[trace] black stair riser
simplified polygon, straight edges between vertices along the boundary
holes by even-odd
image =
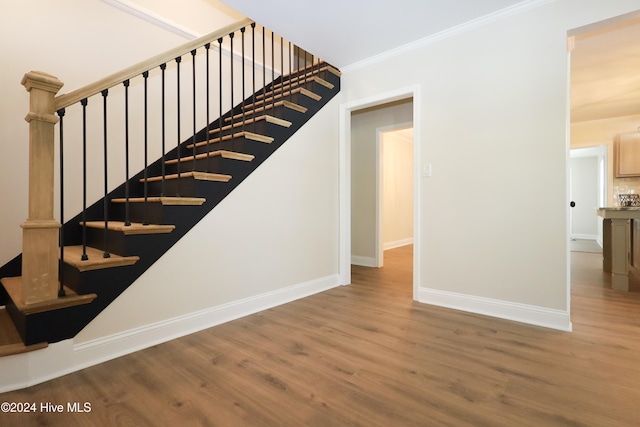
[[[198,205],[172,206],[174,205],[164,206],[158,202],[143,202],[129,203],[129,220],[134,223],[144,223],[145,221],[151,224],[168,224],[175,225],[181,222],[181,218],[185,216],[192,217],[190,211],[203,209],[203,207]],[[124,221],[126,208],[125,203],[115,203],[112,210],[114,217]],[[217,193],[220,194],[219,190]]]
[[[269,143],[243,138],[236,138],[232,141],[226,141],[211,143],[207,146],[206,144],[198,147],[196,147],[196,153],[199,154],[220,150],[233,151],[253,155],[257,157],[269,155],[267,154],[274,150],[269,147]]]
[[[176,163],[174,164],[166,165],[166,175],[177,174],[179,168],[181,173],[196,171],[206,172],[220,174],[230,174],[235,168],[235,163],[243,163],[246,165],[247,161],[227,158],[217,155],[199,159],[180,162],[180,166]]]
[[[31,345],[46,342],[52,343],[72,338],[78,334],[86,325],[86,319],[93,315],[94,310],[91,306],[91,304],[68,307],[52,311],[30,314],[26,315],[15,308],[13,304],[7,305],[7,310],[25,345]]]
[[[87,240],[89,246],[117,255],[124,256],[135,256],[142,253],[146,253],[148,245],[156,245],[169,246],[172,240],[168,233],[127,235],[122,232],[113,230],[107,230],[105,234],[105,229],[87,228]]]

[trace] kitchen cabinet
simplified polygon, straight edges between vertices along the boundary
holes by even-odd
[[[640,176],[640,132],[634,132],[630,133],[620,134],[616,136],[614,147],[615,147],[615,163],[616,177],[633,177]]]

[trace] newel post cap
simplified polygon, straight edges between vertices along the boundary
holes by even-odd
[[[54,93],[57,93],[64,84],[56,77],[52,75],[39,71],[32,71],[25,74],[21,82],[21,84],[25,86],[26,90],[30,92],[32,88],[36,88]]]

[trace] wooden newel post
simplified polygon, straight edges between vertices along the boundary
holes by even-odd
[[[55,95],[63,85],[57,78],[42,72],[32,71],[23,76],[22,83],[30,94],[30,111],[25,119],[29,124],[29,197],[28,218],[21,226],[23,230],[22,277],[22,288],[24,303],[29,304],[57,299],[58,291],[59,232],[60,224],[54,217],[54,128],[59,119],[55,114]]]

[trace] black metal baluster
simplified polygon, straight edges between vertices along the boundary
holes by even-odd
[[[256,120],[256,112],[257,108],[256,101],[257,103],[256,92],[256,85],[255,64],[256,66],[255,57],[255,27],[256,25],[254,21],[251,25],[252,31],[252,88],[253,92],[252,99],[252,114],[253,122],[252,126],[254,133],[255,131],[256,123],[255,118]]]
[[[230,41],[230,89],[231,121],[231,140],[230,144],[231,150],[234,150],[234,130],[235,132],[234,123],[234,65],[234,52],[233,45],[234,33],[229,33]]]
[[[245,100],[246,96],[245,91],[245,37],[245,28],[244,26],[241,30],[242,44],[242,98],[242,132],[244,135],[245,129]]]
[[[60,221],[61,225],[59,233],[60,256],[59,267],[59,284],[58,297],[63,297],[67,294],[64,289],[64,132],[63,130],[65,110],[64,108],[57,111],[58,116],[60,117],[59,125],[59,131],[60,151],[59,155],[60,169]]]
[[[181,57],[177,57],[175,60],[177,64],[177,192],[176,196],[180,197],[180,190],[181,168],[181,162],[180,158],[181,156],[180,149],[181,127],[180,125],[181,121],[181,112],[180,105],[181,107],[180,84],[180,69]]]
[[[315,74],[314,60],[314,56],[315,55],[311,54],[310,72],[310,74],[312,77],[313,78]]]
[[[143,225],[149,225],[148,216],[148,82],[149,72],[146,71],[142,73],[144,80],[144,170],[143,174],[144,186],[143,193],[144,191]]]
[[[108,153],[107,146],[108,142],[107,133],[107,103],[108,89],[104,89],[101,93],[103,97],[103,139],[104,145],[103,149],[104,153],[104,197],[103,201],[104,215],[104,245],[103,258],[109,258],[110,254],[108,250],[108,224],[109,220],[108,215]]]
[[[219,131],[218,129],[219,137],[219,142],[222,143],[222,137],[223,117],[222,108],[223,100],[222,102],[223,90],[223,80],[222,75],[223,71],[222,58],[222,46],[223,38],[218,38],[219,50]]]
[[[274,85],[275,77],[275,50],[274,41],[275,35],[272,30],[271,41],[271,68],[272,72],[271,81],[272,103],[271,108],[271,114],[275,116],[275,89]]]
[[[193,103],[193,118],[192,122],[193,126],[193,134],[192,138],[193,152],[192,171],[196,171],[196,157],[197,153],[196,140],[196,87],[196,49],[191,51],[192,59],[192,81]]]
[[[162,157],[161,160],[161,195],[163,198],[166,194],[165,185],[166,185],[165,181],[166,172],[165,168],[166,138],[166,116],[165,112],[166,108],[165,100],[166,102],[165,83],[165,79],[166,63],[160,65],[161,73],[161,128],[162,126],[161,133]]]
[[[296,50],[297,54],[296,59],[296,63],[297,71],[296,69],[297,77],[297,86],[300,87],[301,87],[301,83],[300,66],[300,51],[301,49],[297,46],[296,45]]]
[[[87,204],[87,159],[86,152],[87,146],[86,123],[86,109],[88,102],[87,97],[80,101],[83,108],[83,192],[82,229],[82,246],[83,248],[82,253],[81,260],[88,260],[88,256],[86,252],[86,224],[87,218],[86,214]]]
[[[293,93],[292,92],[292,81],[293,77],[292,75],[293,71],[292,66],[293,59],[292,52],[292,44],[293,43],[289,42],[288,47],[288,51],[289,73],[288,81],[289,87],[289,99],[291,103],[293,99],[292,97]]]
[[[266,112],[267,99],[266,94],[266,56],[265,33],[265,29],[263,26],[262,31],[262,51],[263,73],[263,99],[262,106],[263,112]]]
[[[303,74],[303,82],[306,86],[307,80],[307,74],[306,70],[307,66],[307,52],[308,51],[304,50],[304,56],[302,68]]]
[[[210,162],[211,164],[210,149],[210,134],[209,136],[210,128],[210,60],[209,56],[210,48],[210,43],[208,43],[204,46],[206,50],[206,145],[207,161],[206,172],[211,172]]]
[[[123,82],[125,89],[125,219],[124,226],[131,226],[130,217],[130,203],[129,168],[130,159],[129,140],[129,91],[130,81],[128,79]]]
[[[286,98],[285,97],[285,89],[284,80],[285,76],[284,65],[284,40],[282,36],[280,38],[280,42],[281,50],[280,48],[281,61],[280,74],[281,72],[280,81],[280,88],[283,102]]]

